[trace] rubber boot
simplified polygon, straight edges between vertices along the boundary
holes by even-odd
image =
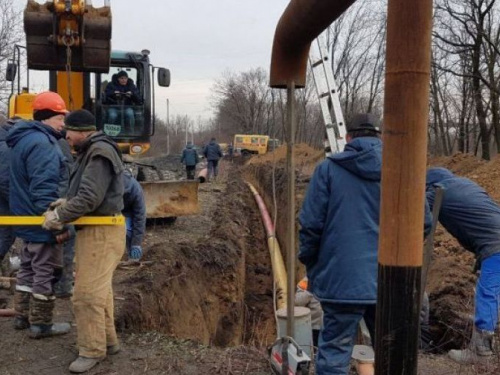
[[[55,306],[55,296],[48,296],[37,294],[33,294],[31,299],[30,318],[30,338],[37,339],[65,334],[69,332],[71,328],[69,323],[52,323],[53,314],[53,310]]]
[[[16,290],[14,294],[14,306],[16,313],[14,324],[14,328],[17,330],[21,330],[26,329],[30,327],[29,319],[30,303],[31,293],[23,291]]]
[[[461,364],[469,364],[484,363],[493,357],[493,344],[494,332],[482,331],[474,327],[471,339],[468,348],[461,350],[453,350],[449,351],[448,356],[454,361]]]

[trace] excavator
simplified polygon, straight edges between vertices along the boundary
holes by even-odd
[[[28,0],[24,13],[24,28],[26,36],[26,46],[16,45],[6,70],[6,79],[11,82],[11,95],[9,101],[9,117],[17,116],[26,119],[32,119],[31,104],[36,94],[29,91],[29,70],[48,71],[49,90],[56,92],[65,100],[68,109],[73,110],[84,108],[95,114],[98,129],[110,136],[120,147],[126,161],[142,167],[156,167],[142,163],[136,158],[148,151],[155,127],[155,86],[166,87],[170,86],[170,70],[151,65],[148,49],[140,52],[111,51],[111,8],[108,0],[99,8],[93,7],[90,0],[55,0],[39,3],[34,0]],[[141,182],[145,195],[148,219],[174,219],[178,216],[195,214],[199,211],[198,198],[198,182],[188,181],[162,181],[162,174],[158,171],[159,181]],[[106,100],[105,89],[108,83],[115,79],[119,71],[125,71],[130,79],[134,81],[142,100],[132,106],[119,101],[110,102]],[[24,48],[27,62],[27,87],[22,87],[20,69]],[[125,110],[132,110],[135,122],[133,127],[126,125]],[[110,109],[119,114],[114,122],[109,118]]]

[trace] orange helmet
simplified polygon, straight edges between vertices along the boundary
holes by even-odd
[[[34,112],[40,110],[50,110],[58,113],[65,114],[69,112],[66,109],[66,105],[64,101],[60,95],[54,92],[49,91],[43,92],[39,94],[34,98],[32,106]]]

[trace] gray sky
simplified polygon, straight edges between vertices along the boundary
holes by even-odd
[[[111,0],[113,22],[112,41],[112,49],[139,51],[146,48],[151,51],[151,60],[154,65],[171,69],[171,88],[157,88],[157,113],[161,119],[166,117],[166,98],[169,98],[171,116],[187,114],[195,120],[200,116],[207,118],[212,115],[209,101],[211,88],[215,80],[221,77],[222,73],[227,70],[235,72],[247,71],[253,68],[262,67],[268,70],[270,65],[272,43],[277,22],[290,0],[154,0],[150,1],[126,0]],[[93,6],[98,7],[103,5],[104,0],[92,0]]]

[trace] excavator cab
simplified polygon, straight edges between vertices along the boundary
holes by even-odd
[[[38,70],[57,70],[64,71],[68,68],[75,72],[105,72],[109,71],[111,48],[111,10],[109,5],[98,8],[95,8],[84,0],[54,0],[40,4],[33,0],[28,0],[24,13],[24,28],[26,35],[28,68]],[[67,53],[70,48],[71,52]]]

